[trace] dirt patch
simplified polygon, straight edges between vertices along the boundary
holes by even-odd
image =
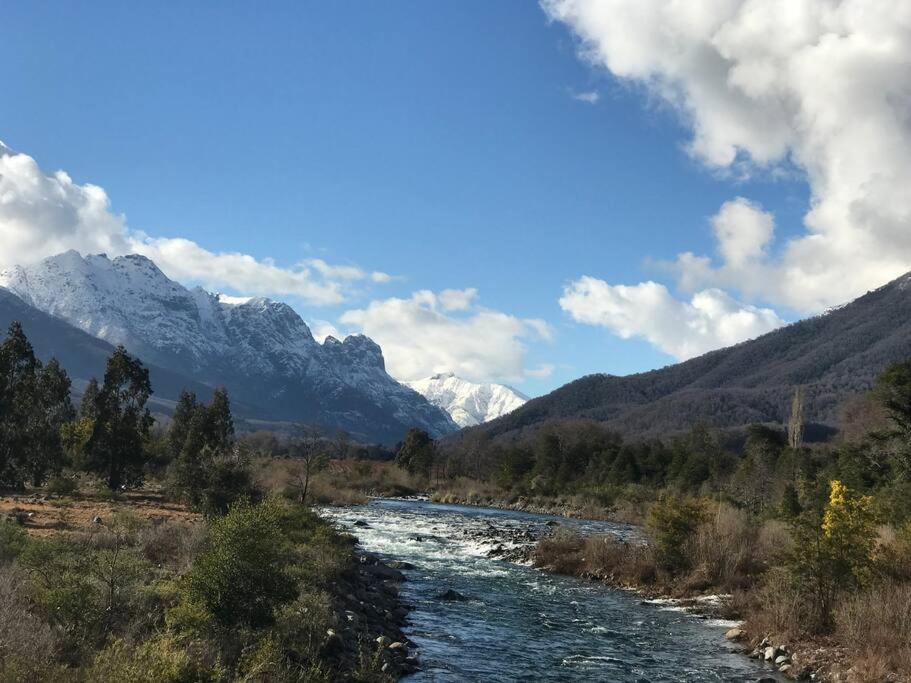
[[[121,494],[115,499],[106,499],[88,494],[68,496],[57,496],[50,494],[7,494],[0,496],[0,518],[6,517],[17,520],[30,535],[43,536],[92,528],[97,517],[103,524],[109,521],[118,513],[128,512],[146,522],[157,523],[167,520],[195,523],[202,519],[201,515],[190,510],[185,506],[165,500],[160,493],[153,491],[138,491]]]

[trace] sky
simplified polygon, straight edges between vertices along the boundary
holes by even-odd
[[[0,27],[0,141],[0,266],[26,263],[72,247],[84,253],[145,253],[176,281],[234,295],[269,296],[292,304],[318,335],[364,332],[381,343],[390,373],[404,381],[448,370],[475,381],[503,381],[535,396],[593,371],[626,374],[667,365],[759,334],[842,303],[911,270],[911,105],[911,4],[897,0],[711,0],[687,4],[668,0],[549,0],[542,2],[314,2],[70,3],[15,0],[3,5]]]

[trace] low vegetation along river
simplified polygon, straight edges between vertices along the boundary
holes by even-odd
[[[646,603],[636,595],[579,579],[551,574],[521,564],[489,557],[491,549],[501,554],[539,534],[557,521],[551,516],[412,501],[376,499],[365,506],[325,509],[325,513],[357,536],[363,549],[384,559],[411,563],[401,596],[413,606],[407,636],[418,645],[422,669],[408,681],[738,681],[779,680],[767,669],[731,649],[722,636],[731,623],[702,619],[671,606]],[[587,533],[613,533],[629,536],[636,532],[630,527],[603,522],[562,520],[558,523],[579,526]],[[450,590],[449,599],[440,598]]]

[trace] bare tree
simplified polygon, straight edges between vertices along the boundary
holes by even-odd
[[[788,441],[788,445],[793,449],[798,449],[802,446],[804,434],[804,391],[803,386],[796,386],[792,401],[791,412],[787,425]]]
[[[290,447],[290,454],[294,461],[291,468],[292,486],[298,491],[298,503],[305,504],[310,486],[312,476],[325,467],[328,460],[322,445],[318,440],[294,441]]]

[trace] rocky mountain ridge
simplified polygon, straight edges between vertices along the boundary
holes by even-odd
[[[136,254],[111,259],[104,255],[83,256],[72,250],[29,266],[19,266],[0,272],[0,284],[27,304],[110,344],[122,344],[149,364],[155,364],[209,386],[224,384],[238,401],[251,407],[256,416],[272,420],[291,420],[321,425],[329,430],[342,429],[371,440],[394,444],[410,426],[417,426],[438,437],[458,428],[445,412],[387,374],[381,348],[369,338],[359,335],[317,343],[303,319],[289,305],[263,298],[243,299],[210,293],[200,288],[189,289],[165,276],[150,259]]]

